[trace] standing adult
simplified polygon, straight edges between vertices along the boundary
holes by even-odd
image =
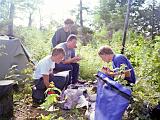
[[[71,72],[71,78],[70,82],[73,84],[78,83],[76,82],[82,83],[82,81],[78,81],[79,69],[79,65],[80,64],[76,63],[82,59],[80,57],[75,55],[74,53],[73,55],[73,50],[74,52],[75,48],[77,48],[76,43],[77,45],[77,39],[76,35],[72,34],[71,33],[68,37],[66,42],[61,43],[56,46],[56,48],[58,47],[63,48],[66,54],[65,55],[64,59],[61,63],[57,64],[56,65],[54,70],[57,71],[63,71],[70,70]]]
[[[52,38],[52,47],[54,47],[60,43],[65,42],[66,42],[66,41],[68,37],[72,32],[71,33],[71,29],[74,24],[73,20],[69,19],[66,19],[64,22],[64,26],[60,28],[57,30]]]

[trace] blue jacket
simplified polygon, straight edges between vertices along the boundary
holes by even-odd
[[[134,70],[130,62],[124,55],[120,54],[117,54],[113,57],[112,62],[113,69],[118,68],[120,68],[121,64],[125,64],[127,66],[126,69],[126,70],[131,69],[130,74],[131,72],[131,77],[127,77],[124,79],[131,83],[135,83],[136,79]]]

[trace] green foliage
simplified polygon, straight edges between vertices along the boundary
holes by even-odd
[[[82,30],[83,33],[85,34],[90,33],[88,34],[93,34],[93,30],[91,30],[91,29],[87,27],[83,27]]]
[[[7,31],[8,30],[7,26],[9,22],[9,9],[10,5],[8,0],[1,0],[0,3],[0,29],[1,27],[0,32],[1,34],[5,34]]]
[[[19,27],[18,29],[17,27],[16,34],[22,38],[23,40],[24,45],[28,48],[28,49],[31,54],[33,59],[38,61],[50,53],[51,49],[51,42],[50,37],[51,39],[51,33],[48,31],[43,31],[43,32],[38,30],[34,28],[23,28]]]
[[[110,10],[111,12],[114,8],[115,10],[115,2],[113,2],[113,0],[108,1],[106,0],[101,0],[100,3],[99,13],[101,17],[102,21],[103,19],[106,26],[111,20],[110,21],[111,15]],[[111,3],[113,4],[110,4]]]
[[[153,109],[153,106],[157,104],[159,99],[159,93],[157,92],[155,92],[155,86],[153,86],[149,80],[144,80],[142,79],[136,83],[133,87],[133,100],[130,107],[127,112],[128,112],[128,118],[126,119],[134,119],[147,120],[151,120],[150,117],[149,113],[151,109],[152,107]]]
[[[101,68],[103,62],[100,59],[97,53],[98,51],[98,50],[94,48],[90,45],[86,45],[88,46],[79,46],[79,48],[81,49],[77,50],[77,52],[81,57],[82,55],[82,60],[80,62],[80,76],[84,79],[94,79],[94,75],[97,71],[100,67]],[[90,52],[87,52],[88,51]]]
[[[1,24],[6,21],[8,21],[9,12],[8,11],[9,7],[9,3],[8,0],[1,0],[0,3],[0,12],[1,10],[0,15],[1,18],[0,22]]]
[[[27,65],[27,68],[22,70],[21,71],[17,69],[17,65],[13,65],[9,70],[8,74],[6,74],[4,79],[7,80],[14,80],[18,85],[18,94],[17,91],[14,95],[14,100],[18,100],[19,101],[24,98],[29,96],[27,95],[32,93],[31,92],[32,90],[31,91],[32,76],[33,68],[32,64],[28,64],[30,65]]]
[[[130,60],[137,71],[137,76],[139,77],[143,77],[144,79],[152,81],[152,85],[153,84],[157,86],[157,90],[159,91],[159,75],[157,74],[160,74],[159,72],[160,64],[159,50],[160,46],[160,38],[158,37],[156,37],[155,42],[156,40],[155,44],[154,42],[150,40],[146,40],[141,36],[132,33],[130,43],[127,44],[126,55]],[[132,44],[132,46],[129,45]]]
[[[142,6],[144,2],[144,0],[137,0],[136,4],[133,5],[131,12],[132,12],[131,17],[131,22],[130,26],[135,30],[140,33],[146,36],[152,36],[152,35],[154,36],[159,34],[159,30],[158,30],[160,26],[159,25],[159,20],[160,16],[159,14],[160,6],[158,3],[157,5],[157,0],[153,0],[152,2],[148,3],[149,5]],[[134,11],[136,10],[137,12]]]
[[[155,37],[157,38],[153,41],[147,39],[146,41],[143,36],[132,32],[127,32],[129,33],[128,40],[126,44],[125,54],[129,59],[131,62],[135,70],[137,79],[138,82],[133,86],[133,100],[134,100],[127,112],[128,116],[126,120],[131,119],[139,119],[148,120],[150,119],[149,112],[149,108],[151,108],[158,103],[159,98],[160,86],[160,70],[159,72],[160,64],[160,37]],[[104,62],[102,62],[97,54],[98,50],[99,47],[107,44],[107,41],[105,41],[99,38],[100,34],[102,36],[106,34],[99,33],[95,33],[95,39],[97,36],[97,41],[95,41],[95,43],[88,44],[87,46],[78,46],[80,47],[78,51],[84,59],[80,62],[80,74],[83,79],[87,79],[88,78],[94,80],[94,74],[103,67],[101,66],[106,66]],[[121,46],[121,32],[119,31],[113,35],[113,38],[111,42],[111,47],[113,48],[116,53],[119,53]],[[149,107],[146,107],[146,103],[147,105]],[[109,66],[108,63],[107,66]]]
[[[159,82],[160,76],[159,77],[160,71],[159,72],[160,65],[160,37],[155,37],[157,38],[153,41],[146,39],[141,35],[132,32],[128,32],[128,35],[126,45],[125,54],[130,61],[135,69],[136,74],[138,83],[137,83],[133,87],[133,91],[134,101],[132,104],[131,111],[128,111],[129,117],[128,115],[129,120],[131,118],[136,119],[137,117],[146,120],[150,117],[146,114],[142,114],[142,111],[146,111],[144,109],[143,103],[146,101],[151,107],[157,103],[159,99],[158,92],[160,92],[160,80]],[[106,28],[102,28],[101,32],[96,32],[94,35],[93,41],[92,41],[88,44],[86,46],[78,45],[77,52],[82,58],[80,62],[80,77],[81,77],[86,80],[95,80],[94,76],[97,72],[99,70],[104,66],[111,66],[111,64],[107,64],[102,61],[98,55],[98,50],[101,46],[110,44],[109,43],[108,39],[106,36],[107,33]],[[17,34],[18,34],[24,37],[23,42],[29,49],[33,55],[34,60],[39,60],[50,52],[50,44],[51,32],[47,33],[47,31],[39,31],[33,28],[32,29],[24,28],[19,28],[17,32]],[[120,53],[122,32],[120,31],[119,31],[114,34],[110,43],[111,47],[114,49],[115,53]],[[46,104],[46,106],[48,106],[54,101],[56,96],[54,95],[53,94],[54,98],[49,97],[48,100],[52,102]],[[76,113],[79,114],[79,112]],[[75,110],[74,113],[76,112]]]
[[[52,107],[54,103],[57,103],[57,99],[58,95],[56,94],[50,94],[52,95],[48,95],[46,98],[46,101],[40,106],[44,107],[47,111],[51,105]]]
[[[152,84],[156,86],[157,89],[156,89],[159,93],[160,91],[160,38],[157,39],[159,39],[159,43],[158,41],[154,46],[153,52],[150,59],[151,59],[151,62],[154,63],[150,65],[151,69],[150,67],[150,71],[148,71],[148,75],[151,76],[151,80]]]
[[[58,94],[61,94],[61,90],[55,87],[54,83],[52,82],[50,82],[49,88],[44,92],[48,95],[45,100],[46,100],[41,106],[45,108],[47,111],[51,105],[52,106],[59,101],[58,100],[59,95],[55,93],[55,91],[60,93]]]
[[[99,24],[107,27],[108,28],[112,29],[117,31],[118,30],[123,28],[124,19],[124,15],[123,15],[126,10],[126,6],[122,6],[117,3],[116,0],[100,0],[100,5],[98,10],[97,11],[99,15]]]
[[[133,37],[133,39],[131,35],[130,41],[127,41],[130,42],[130,44],[128,42],[127,46],[126,44],[127,50],[126,48],[126,53],[125,53],[128,58],[129,58],[132,63],[132,64],[135,68],[137,65],[137,67],[141,64],[143,59],[141,58],[143,58],[147,55],[144,54],[146,50],[148,50],[147,44],[142,36],[137,36],[137,34],[135,34],[133,35],[138,37]],[[133,46],[129,45],[132,44],[132,45]]]
[[[80,37],[80,41],[83,45],[87,45],[87,42],[88,44],[91,40],[92,41],[93,30],[90,29],[90,28],[83,26],[85,27],[81,28],[80,32],[79,30]]]
[[[152,85],[150,80],[144,80],[142,79],[138,81],[133,87],[133,93],[134,101],[138,101],[141,100],[149,102],[147,103],[152,103],[154,106],[157,102],[158,104],[159,93],[155,91],[156,86]]]
[[[57,116],[53,114],[50,114],[46,116],[45,116],[41,114],[41,120],[65,120],[61,117],[57,118],[58,119],[54,118]]]
[[[117,74],[114,79],[116,81],[123,85],[126,85],[128,83],[125,79],[124,81],[126,69],[127,66],[125,64],[121,64],[120,68],[117,68],[116,70],[116,74]]]
[[[32,75],[31,75],[33,71],[32,68],[33,67],[32,64],[28,64],[26,68],[22,70],[21,71],[17,69],[17,65],[13,65],[10,69],[9,67],[9,72],[6,74],[4,79],[7,80],[16,80],[14,81],[18,82],[19,85],[23,85],[27,82],[30,83],[32,79]]]
[[[80,108],[79,109],[75,108],[73,109],[69,110],[71,111],[66,111],[64,119],[67,120],[87,120],[86,115],[85,117],[85,113],[86,109]],[[64,116],[63,113],[62,115],[58,115],[60,116]]]
[[[108,64],[102,61],[98,55],[98,49],[102,46],[107,45],[109,44],[108,39],[107,41],[104,37],[106,33],[105,29],[104,29],[99,33],[97,33],[95,34],[92,42],[86,46],[84,46],[78,45],[77,52],[82,58],[82,60],[80,62],[80,76],[84,79],[90,79],[94,80],[94,74],[96,74],[98,70],[100,70],[103,66],[107,66],[104,64]],[[120,33],[116,35],[114,35],[114,39],[116,40],[112,40],[111,43],[112,46],[115,51],[121,51],[119,50],[118,49],[120,45],[119,39]],[[111,66],[109,63],[108,66]]]
[[[50,113],[48,116],[45,116],[41,114],[41,119],[44,120],[51,120],[52,116]]]

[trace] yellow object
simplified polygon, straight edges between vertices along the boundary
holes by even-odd
[[[54,86],[55,88],[54,82],[50,82],[49,87],[53,88]]]

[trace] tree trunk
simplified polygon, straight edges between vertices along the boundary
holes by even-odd
[[[39,29],[42,30],[42,20],[41,11],[39,7],[39,25],[40,25]]]
[[[128,28],[129,18],[131,5],[132,0],[128,0],[127,10],[126,19],[125,17],[124,31],[122,41],[122,47],[121,54],[124,54],[125,44],[126,40],[126,36]]]
[[[29,16],[28,27],[31,27],[32,25],[32,13],[29,13]]]
[[[9,17],[8,30],[8,36],[13,36],[13,24],[14,10],[14,3],[12,2],[11,1],[10,6]]]
[[[80,0],[80,25],[83,29],[83,22],[82,11],[83,7],[82,9],[82,0]]]
[[[151,1],[153,2],[152,5],[152,17],[151,15],[152,21],[152,26],[151,35],[153,41],[155,37],[154,31],[155,33],[155,0]]]

